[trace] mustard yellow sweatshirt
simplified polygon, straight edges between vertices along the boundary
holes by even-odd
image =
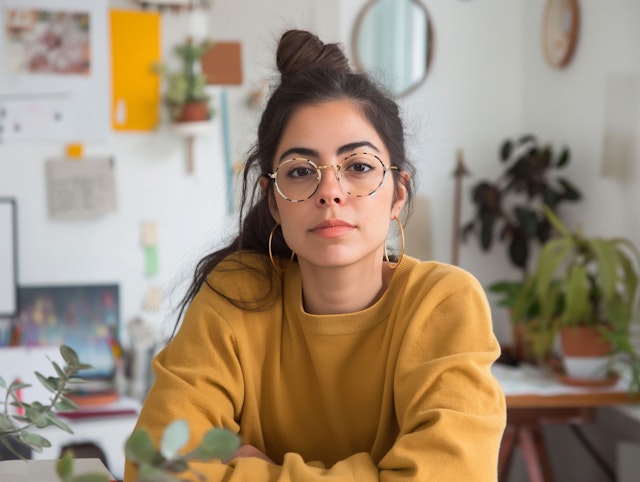
[[[228,294],[251,302],[256,296],[269,294],[274,303],[258,312],[240,309],[204,285],[188,309],[178,334],[154,360],[155,381],[145,401],[137,426],[149,429],[157,443],[165,426],[179,417],[188,421],[191,431],[191,449],[211,427],[225,427],[241,435],[242,443],[254,445],[269,456],[277,465],[255,458],[241,458],[227,465],[214,462],[193,465],[211,481],[415,481],[480,482],[497,480],[498,451],[507,416],[503,392],[489,370],[500,350],[493,333],[489,307],[481,284],[461,268],[435,262],[421,262],[405,256],[381,299],[362,312],[321,316],[308,314],[303,310],[301,276],[295,261],[283,275],[275,275],[273,291],[265,281],[243,269],[236,269],[226,260],[209,277],[208,282]],[[242,255],[243,260],[259,270],[265,261],[260,255]],[[135,467],[128,461],[124,481],[135,481]]]

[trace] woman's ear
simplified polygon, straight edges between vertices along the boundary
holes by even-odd
[[[268,187],[269,183],[269,179],[263,177],[259,178],[259,184],[264,196],[268,197],[267,201],[270,213],[276,222],[279,223],[279,217],[278,213],[277,204],[274,198],[273,193],[269,191]]]
[[[409,173],[405,171],[399,171],[399,179],[396,185],[396,190],[392,207],[391,212],[391,219],[399,216],[407,200],[407,187],[409,183],[410,179]]]

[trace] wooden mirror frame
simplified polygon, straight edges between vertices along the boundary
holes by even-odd
[[[547,0],[544,11],[542,35],[542,46],[546,61],[552,67],[558,69],[565,67],[569,62],[573,55],[577,41],[580,20],[578,0]]]
[[[406,88],[400,92],[395,92],[391,86],[385,86],[396,98],[403,97],[415,91],[419,86],[423,84],[429,72],[433,62],[434,42],[435,38],[432,19],[425,5],[419,0],[408,0],[422,10],[425,16],[427,27],[427,43],[425,68],[421,77]],[[368,72],[366,67],[363,65],[359,49],[359,33],[366,16],[371,10],[380,0],[369,0],[361,9],[354,23],[351,34],[351,38],[352,56],[356,71],[362,73],[367,72],[375,78],[375,74]]]

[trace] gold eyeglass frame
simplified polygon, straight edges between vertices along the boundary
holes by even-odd
[[[273,173],[267,173],[267,176],[272,180],[279,195],[286,200],[294,203],[303,202],[313,197],[319,189],[322,177],[322,170],[331,168],[336,169],[336,176],[338,183],[343,191],[347,194],[356,197],[365,197],[370,196],[379,190],[384,184],[389,170],[398,170],[399,166],[386,166],[378,155],[367,152],[357,152],[345,157],[339,164],[325,165],[319,165],[307,158],[296,157],[287,159],[282,162]],[[374,157],[381,165],[383,169],[383,175],[379,185],[367,194],[355,194],[346,189],[342,183],[342,165],[347,159],[359,155],[365,155]],[[280,168],[288,163],[294,161],[302,161],[310,163],[317,170],[317,185],[310,195],[303,199],[292,199],[288,197],[281,191],[277,181],[277,175]]]

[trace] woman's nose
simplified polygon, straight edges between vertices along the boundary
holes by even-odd
[[[333,203],[338,204],[342,203],[346,194],[343,190],[339,180],[339,171],[338,166],[322,166],[321,177],[316,197],[319,204],[324,205]]]

